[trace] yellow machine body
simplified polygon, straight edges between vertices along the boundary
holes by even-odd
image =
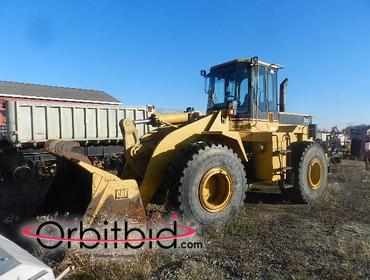
[[[127,166],[120,178],[132,178],[137,180],[144,205],[145,206],[149,203],[159,188],[166,175],[166,169],[177,151],[190,143],[198,141],[212,141],[223,144],[233,149],[246,164],[248,160],[247,153],[254,153],[253,174],[249,174],[254,180],[269,181],[278,181],[282,179],[282,173],[287,165],[287,156],[279,151],[286,151],[291,143],[299,141],[307,141],[314,140],[309,135],[308,125],[298,125],[280,124],[276,121],[241,120],[226,116],[226,111],[220,111],[211,115],[200,117],[192,122],[186,121],[176,126],[167,124],[145,135],[132,146],[126,145]],[[134,138],[135,130],[128,128],[132,124],[123,126],[122,130],[125,136]],[[179,114],[179,118],[183,119],[183,114]],[[131,123],[127,120],[122,123]],[[157,116],[160,122],[161,116]]]
[[[139,139],[134,122],[129,119],[121,120],[120,127],[122,132],[126,165],[122,174],[114,175],[92,166],[88,158],[72,152],[72,148],[78,146],[56,141],[48,142],[47,149],[58,156],[63,163],[59,168],[56,179],[69,181],[50,188],[49,200],[57,211],[82,212],[90,222],[103,212],[114,213],[128,216],[137,220],[145,219],[145,207],[150,203],[161,188],[167,176],[167,168],[174,159],[177,152],[192,143],[200,142],[221,144],[229,148],[237,154],[243,164],[248,170],[247,175],[248,183],[263,181],[284,181],[287,175],[289,146],[294,142],[313,142],[313,134],[310,126],[311,116],[284,112],[284,106],[279,105],[282,109],[260,114],[256,111],[258,99],[257,92],[250,99],[250,112],[248,116],[235,115],[233,104],[225,101],[226,105],[222,108],[208,107],[206,115],[193,111],[169,115],[152,114],[147,123],[156,127]],[[259,73],[261,67],[266,68],[266,76],[282,67],[278,65],[264,63],[252,60],[237,60],[217,66],[221,69],[230,65],[242,66]],[[69,200],[68,204],[59,205],[55,203],[62,200]],[[258,82],[249,82],[252,90],[254,83],[257,90]],[[68,166],[70,176],[61,166]],[[214,96],[209,92],[209,101],[213,101]],[[72,194],[81,189],[79,196]],[[78,179],[87,186],[82,187],[83,183],[77,184]],[[285,98],[283,94],[280,98],[282,103]],[[72,204],[70,195],[75,200]]]

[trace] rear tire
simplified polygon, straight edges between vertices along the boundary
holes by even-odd
[[[229,148],[219,144],[211,144],[198,143],[192,144],[177,153],[177,157],[170,163],[168,177],[170,192],[170,203],[178,209],[185,218],[190,222],[203,225],[208,224],[214,224],[222,222],[233,217],[243,204],[245,199],[246,191],[246,175],[243,164],[237,154]]]
[[[284,190],[284,192],[290,200],[300,203],[309,203],[319,198],[324,190],[327,184],[328,167],[324,150],[318,143],[304,142],[299,142],[291,144],[292,154],[292,158],[291,162],[292,166],[292,175],[289,179],[294,187]]]

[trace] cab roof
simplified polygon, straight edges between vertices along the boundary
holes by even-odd
[[[258,57],[255,57],[251,58],[239,58],[220,64],[216,65],[211,67],[211,69],[219,68],[227,65],[240,62],[253,63],[260,65],[266,66],[271,68],[278,69],[284,68],[284,66],[277,64],[264,62],[258,59]]]

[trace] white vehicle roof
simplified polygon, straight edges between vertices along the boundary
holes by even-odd
[[[52,269],[42,262],[20,247],[13,242],[4,237],[5,236],[0,235],[0,280],[15,280],[13,279],[21,280],[25,279],[38,280],[54,280],[55,278]]]

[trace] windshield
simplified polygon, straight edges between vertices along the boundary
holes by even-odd
[[[238,105],[238,112],[242,112],[244,113],[249,112],[249,68],[246,63],[236,63],[217,68],[211,69],[211,72],[207,76],[209,80],[208,95],[208,110],[220,109],[221,108],[226,108],[228,101],[236,100]]]

